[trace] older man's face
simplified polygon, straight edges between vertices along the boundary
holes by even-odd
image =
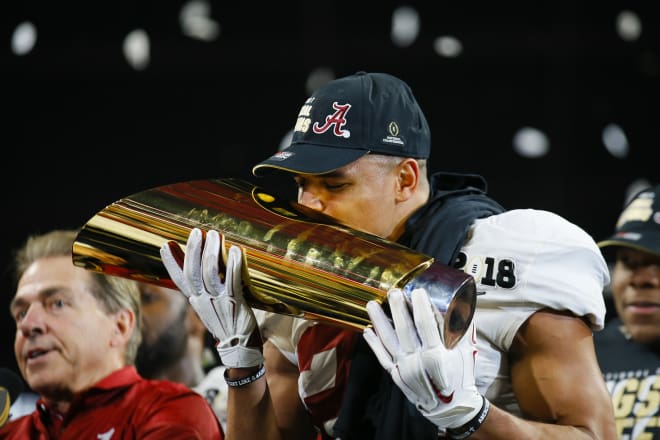
[[[92,294],[90,288],[92,284],[91,272],[73,265],[70,257],[60,256],[40,259],[34,262],[22,276],[10,308],[17,327],[14,346],[17,363],[25,379],[33,390],[42,395],[55,399],[65,398],[90,386],[117,369],[122,367],[125,338],[117,327],[116,315],[107,314]]]

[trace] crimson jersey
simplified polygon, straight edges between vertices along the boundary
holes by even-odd
[[[134,367],[128,366],[111,374],[86,391],[75,396],[66,415],[59,415],[43,401],[39,400],[35,411],[11,422],[0,429],[0,439],[76,439],[117,440],[140,439],[205,439],[222,440],[224,435],[218,421],[209,405],[203,397],[181,384],[167,381],[147,380],[139,376]]]

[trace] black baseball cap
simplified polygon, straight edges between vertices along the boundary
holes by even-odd
[[[383,73],[356,72],[358,73],[328,82],[305,101],[298,115],[290,146],[254,166],[252,171],[255,176],[261,176],[274,170],[305,174],[324,174],[342,167],[369,153],[426,159],[430,156],[430,131],[426,119],[409,86],[399,78]]]
[[[625,207],[617,222],[615,232],[612,236],[598,243],[599,248],[622,246],[660,255],[660,184],[638,192]]]

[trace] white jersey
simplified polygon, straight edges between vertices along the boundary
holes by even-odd
[[[507,354],[520,326],[536,311],[546,308],[571,312],[586,319],[596,331],[604,326],[605,307],[602,292],[609,279],[609,271],[600,251],[592,238],[580,228],[555,214],[542,210],[523,209],[509,211],[475,221],[459,254],[460,268],[475,278],[479,294],[475,316],[479,353],[476,364],[476,383],[478,388],[492,403],[509,412],[521,415],[512,390]],[[302,335],[315,324],[309,321],[263,312],[257,312],[264,337],[269,339],[292,363],[298,365],[302,350],[311,348],[300,343]],[[313,371],[304,371],[299,382],[300,398],[308,398],[335,385],[335,370],[343,363],[336,356],[327,355],[327,344],[323,356],[314,356]]]
[[[475,318],[478,353],[476,368],[476,383],[478,390],[499,407],[515,414],[521,415],[512,390],[507,355],[519,327],[535,312],[544,308],[569,311],[588,320],[594,330],[603,329],[606,308],[602,294],[604,286],[609,283],[609,271],[600,251],[592,238],[580,228],[555,214],[545,211],[526,209],[510,211],[475,221],[459,257],[465,262],[463,270],[474,277],[477,284],[477,291],[484,293],[478,296]]]

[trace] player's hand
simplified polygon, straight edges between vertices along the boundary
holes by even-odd
[[[366,306],[374,328],[364,329],[364,337],[381,364],[410,401],[415,405],[422,414],[440,428],[454,428],[461,427],[472,420],[480,411],[486,400],[476,390],[474,372],[477,351],[475,337],[474,322],[454,348],[447,349],[443,341],[444,318],[434,305],[424,289],[415,289],[411,294],[412,318],[409,305],[401,290],[394,288],[387,293],[393,322],[387,316],[378,302],[370,301]]]
[[[223,283],[218,274],[221,243],[219,232],[212,230],[208,232],[205,240],[201,230],[195,227],[190,233],[186,247],[186,252],[182,268],[176,257],[182,253],[177,242],[168,242],[161,247],[160,252],[163,263],[173,281],[182,293],[186,295],[191,305],[217,341],[216,348],[223,364],[231,368],[241,368],[257,366],[263,364],[262,341],[253,311],[243,297],[242,271],[242,251],[234,245],[229,249],[226,267],[225,283]]]

